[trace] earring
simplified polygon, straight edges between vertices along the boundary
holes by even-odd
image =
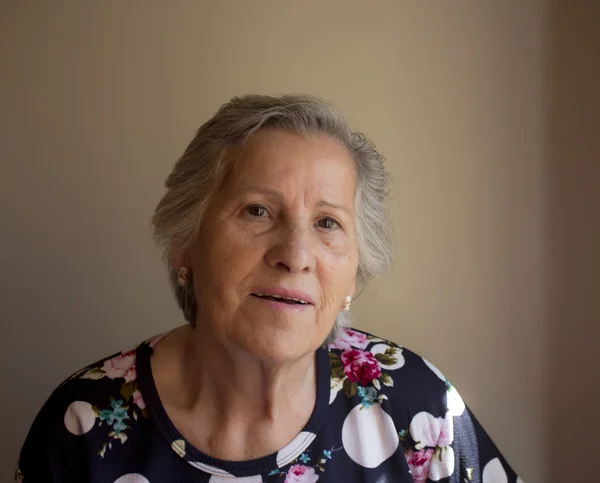
[[[352,297],[350,296],[346,296],[345,300],[345,304],[342,306],[342,310],[347,312],[348,310],[349,312],[352,302]]]
[[[177,281],[179,286],[184,287],[189,282],[188,275],[189,272],[187,267],[186,267],[181,266],[178,270],[177,275]]]

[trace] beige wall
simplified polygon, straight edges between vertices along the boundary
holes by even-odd
[[[548,221],[551,259],[550,310],[549,324],[552,335],[551,381],[548,392],[553,409],[549,416],[551,451],[558,456],[550,459],[555,480],[560,482],[599,481],[598,462],[598,437],[600,425],[596,416],[600,407],[599,367],[600,323],[600,31],[600,2],[578,1],[571,4],[557,0],[553,3],[551,27],[550,105],[551,123],[549,134],[549,200]]]
[[[150,242],[148,222],[170,168],[198,126],[226,99],[240,93],[306,92],[329,97],[345,110],[353,124],[369,133],[386,155],[395,179],[393,209],[398,255],[394,273],[369,288],[356,304],[357,326],[393,339],[431,358],[453,381],[516,470],[530,483],[550,481],[549,458],[565,471],[569,462],[558,460],[550,439],[565,430],[553,415],[576,417],[568,400],[545,399],[556,384],[550,369],[555,367],[556,333],[562,338],[560,318],[549,316],[561,288],[549,275],[570,270],[567,251],[578,247],[567,239],[560,247],[561,267],[553,263],[552,236],[580,226],[569,215],[570,206],[554,221],[548,214],[562,204],[561,179],[550,172],[568,157],[550,157],[549,132],[562,137],[562,128],[549,123],[550,95],[561,93],[568,79],[552,85],[553,11],[541,0],[522,2],[342,1],[271,1],[166,2],[19,2],[0,6],[1,90],[2,95],[0,197],[2,208],[0,250],[2,437],[0,472],[9,474],[30,422],[49,393],[64,377],[81,366],[182,321],[170,297],[159,254]],[[576,344],[585,339],[583,326],[566,350],[566,357],[577,356]],[[582,398],[581,386],[573,377],[568,388]],[[586,179],[585,167],[568,172]],[[591,305],[592,280],[583,299]],[[592,445],[581,433],[576,441]],[[575,142],[575,120],[569,132]],[[577,190],[576,179],[565,189]]]

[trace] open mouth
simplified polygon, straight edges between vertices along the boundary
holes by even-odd
[[[299,299],[285,297],[277,295],[261,293],[254,293],[250,295],[255,297],[273,301],[276,302],[284,303],[292,305],[309,305],[309,302]]]

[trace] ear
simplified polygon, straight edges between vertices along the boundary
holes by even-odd
[[[188,250],[175,250],[171,256],[171,265],[174,270],[177,270],[182,267],[191,267],[191,261]]]

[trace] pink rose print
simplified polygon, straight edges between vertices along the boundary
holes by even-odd
[[[133,394],[133,401],[141,410],[145,409],[146,406],[141,394],[140,390],[136,390]]]
[[[284,483],[315,483],[319,479],[319,475],[315,474],[314,468],[298,464],[291,466],[288,472]]]
[[[344,366],[344,372],[350,381],[358,383],[362,386],[367,386],[371,381],[380,377],[381,376],[381,372],[379,363],[370,352],[361,351],[359,350],[352,349],[346,350],[341,354],[341,359]]]
[[[430,463],[434,453],[434,449],[426,449],[428,450],[415,451],[411,450],[404,454],[409,467],[411,475],[415,483],[421,483],[426,481],[428,476]]]
[[[124,378],[126,382],[130,382],[136,380],[136,371],[135,362],[136,356],[135,349],[131,351],[124,352],[113,358],[105,361],[102,369],[108,378],[113,379],[120,378]]]
[[[345,328],[341,333],[335,341],[328,346],[335,349],[344,350],[355,348],[358,349],[365,349],[368,344],[368,340],[366,335],[348,328]]]

